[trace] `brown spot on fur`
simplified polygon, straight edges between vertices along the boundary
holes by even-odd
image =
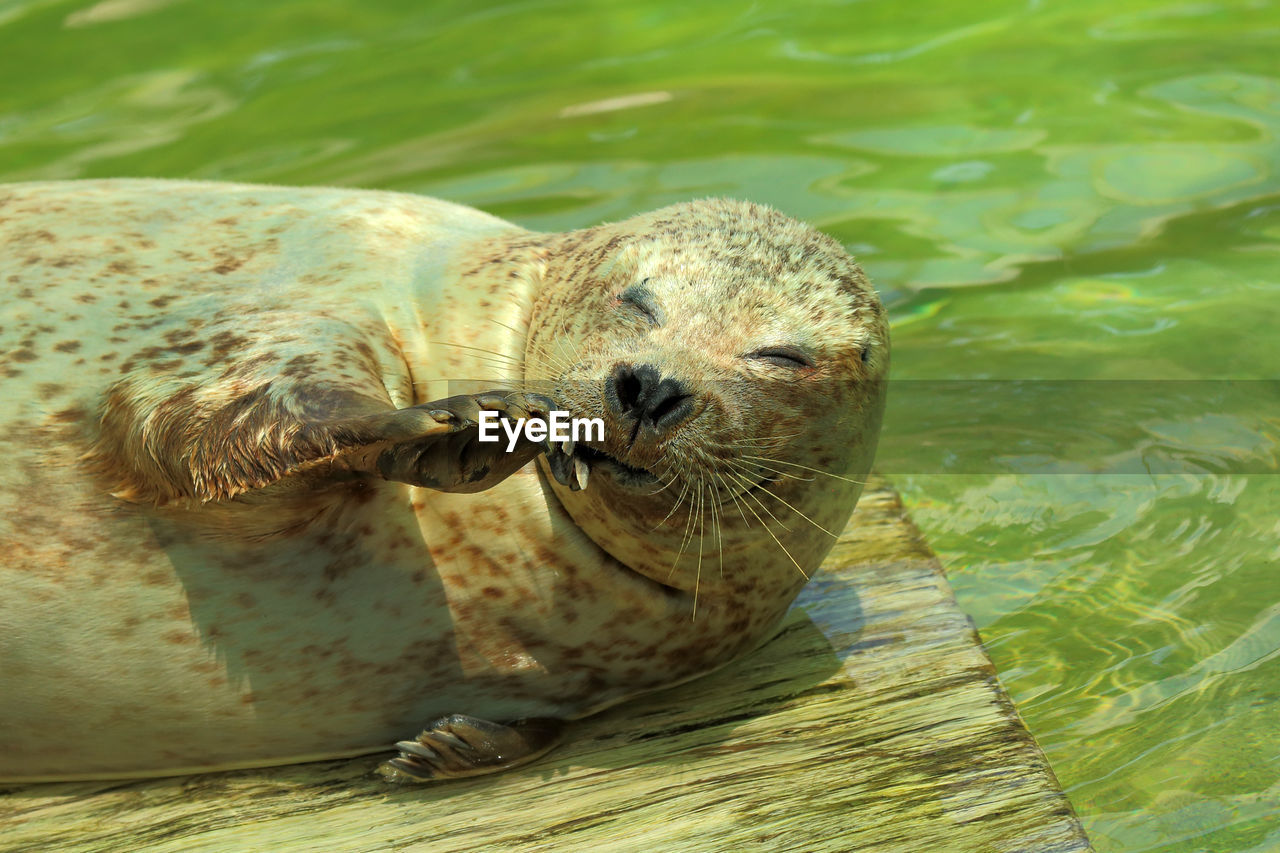
[[[58,342],[53,348],[59,352],[70,353],[79,350],[81,346],[81,342],[73,340]]]
[[[249,347],[252,343],[251,339],[226,331],[222,331],[213,335],[210,339],[211,350],[205,364],[210,366],[226,360],[231,356],[241,350]]]
[[[212,268],[212,272],[219,275],[225,275],[235,271],[245,264],[246,259],[234,257],[225,257],[219,261],[217,265]]]

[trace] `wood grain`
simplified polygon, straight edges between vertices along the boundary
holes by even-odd
[[[379,757],[135,782],[62,783],[8,788],[0,798],[0,851],[378,850],[663,851],[1085,851],[1091,848],[1066,798],[1002,688],[969,620],[960,612],[937,561],[888,485],[878,479],[870,485],[849,527],[775,639],[752,655],[706,678],[638,700],[572,726],[566,746],[526,768],[498,776],[426,786],[391,787],[372,774]]]

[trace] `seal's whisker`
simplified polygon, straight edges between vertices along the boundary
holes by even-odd
[[[487,354],[493,356],[518,364],[522,363],[522,359],[508,354],[488,349],[446,341],[428,340],[428,344],[453,347]]]
[[[780,476],[803,482],[812,482],[817,478],[812,476],[807,477],[799,476],[793,473],[774,468],[763,462],[755,462],[755,467],[780,475]],[[729,464],[741,464],[739,463],[734,463],[731,459]]]
[[[719,472],[713,472],[715,477],[719,480],[737,507],[742,518],[745,526],[749,527],[749,522],[737,497],[733,490],[724,479]]]
[[[749,521],[743,512],[742,508],[738,503],[738,495],[740,490],[735,490],[725,476],[721,476],[721,472],[717,471],[716,476],[720,482],[729,498],[734,501],[735,505],[738,505],[739,512],[742,517],[745,525],[749,526]],[[723,507],[724,503],[723,497],[720,502]]]
[[[778,501],[818,529],[835,539],[839,538],[838,534],[833,533],[815,521],[803,512],[766,487],[761,486],[760,491]]]
[[[747,508],[760,522],[762,527],[779,546],[783,552],[793,564],[800,573],[803,578],[807,581],[809,576],[786,548],[778,537],[773,532],[759,515],[748,504]]]
[[[775,464],[788,465],[797,468],[826,476],[846,482],[858,485],[866,485],[866,480],[856,480],[811,467],[788,461],[748,455],[744,454],[742,458],[747,459],[758,460]]]
[[[555,337],[555,342],[559,359],[562,364],[567,365],[571,365],[581,363],[581,359],[575,350],[565,353],[564,350],[566,339],[562,337]],[[551,356],[548,352],[548,360],[551,360]]]
[[[724,458],[716,461],[718,461],[720,469],[727,475],[733,475],[735,480],[740,480],[744,484],[736,490],[736,494],[740,496],[748,492],[758,484],[756,479],[745,477],[739,479],[736,475],[737,471],[741,470],[751,472],[742,464],[731,458]],[[756,477],[759,478],[759,472],[754,472]],[[734,490],[730,490],[731,495],[735,494]]]
[[[698,483],[699,507],[699,542],[698,557],[695,578],[695,585],[691,621],[696,621],[697,602],[700,585],[701,566],[705,549],[705,510],[703,500],[703,482],[700,476]]]
[[[658,494],[665,490],[675,483],[679,477],[679,471],[672,471],[675,465],[667,463],[662,471],[653,472],[657,478],[663,485],[651,491],[644,493],[647,498]],[[664,477],[667,472],[671,472],[671,478],[664,480]]]
[[[680,505],[689,487],[687,480],[682,490],[676,501],[667,515],[652,528],[651,532],[666,523],[676,511]]]
[[[713,528],[716,538],[719,563],[719,576],[722,581],[724,577],[723,564],[723,544],[722,529],[719,517],[717,500],[719,496],[714,480],[709,480],[708,485],[713,497],[709,502],[712,515],[713,524]]]
[[[528,336],[529,331],[528,329],[520,330],[492,318],[488,318],[490,322],[510,331],[523,338]]]
[[[549,351],[545,344],[539,341],[533,344],[534,348],[531,354],[546,361],[549,368],[557,375],[562,375],[572,367],[572,363]],[[542,380],[537,381],[550,381],[556,377],[549,376]],[[502,323],[497,323],[505,328],[511,328]]]
[[[756,446],[779,445],[787,443],[790,440],[802,434],[799,430],[789,434],[773,436],[765,436],[754,438],[744,438],[738,439],[730,444],[734,447],[747,447]]]
[[[690,500],[685,531],[682,537],[681,544],[667,578],[669,581],[674,574],[680,560],[692,536],[693,515],[694,506],[692,496]]]
[[[687,520],[686,529],[682,542],[680,552],[682,554],[692,540],[694,525],[695,499],[691,491],[689,503],[689,511]],[[677,554],[677,563],[681,555]]]
[[[480,377],[471,381],[496,384],[497,385],[511,384],[512,380],[499,377]],[[448,383],[450,380],[439,378],[434,378],[430,379],[425,379],[413,380],[412,385],[417,386],[428,385],[434,383]]]
[[[746,476],[733,470],[726,470],[727,474],[737,480],[743,487],[742,496],[749,497],[756,502],[756,504],[785,530],[789,532],[790,528],[783,522],[754,494],[754,490],[758,484],[754,482]]]
[[[539,344],[538,349],[541,356],[557,374],[562,375],[566,373],[574,366],[575,362],[565,357],[560,353],[552,353],[545,345]]]
[[[576,342],[570,338],[561,340],[567,341],[572,352],[572,360],[574,363],[578,363],[582,361],[581,355]]]

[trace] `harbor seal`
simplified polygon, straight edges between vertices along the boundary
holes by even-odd
[[[0,582],[0,779],[27,781],[156,776],[350,756],[399,747],[387,775],[427,779],[490,772],[531,760],[555,744],[563,722],[718,668],[765,640],[849,517],[877,443],[889,359],[886,315],[861,270],[835,240],[759,204],[713,199],[679,204],[617,223],[563,233],[535,233],[466,207],[403,193],[141,180],[0,185],[0,369],[6,406],[0,412]],[[604,438],[481,443],[477,423],[490,411],[512,424],[545,422],[553,408],[604,422]]]

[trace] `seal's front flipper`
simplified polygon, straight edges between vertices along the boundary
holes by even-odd
[[[565,723],[553,718],[531,718],[500,724],[464,715],[454,714],[437,720],[414,740],[396,743],[401,755],[382,764],[378,770],[388,781],[415,782],[465,777],[501,771],[531,762],[551,750],[560,741]]]
[[[477,492],[497,484],[534,458],[544,446],[521,438],[512,449],[505,429],[497,429],[497,442],[479,442],[479,413],[492,410],[505,419],[546,418],[555,404],[541,395],[509,391],[457,396],[396,410],[378,390],[382,380],[376,375],[333,378],[302,375],[265,357],[204,383],[163,376],[157,379],[139,368],[111,386],[102,402],[99,427],[83,459],[115,496],[132,502],[162,505],[178,500],[222,501],[289,480],[296,486],[305,477],[319,484],[342,473],[358,473],[448,491]],[[324,336],[325,327],[313,331],[315,339],[342,340],[343,326]]]
[[[535,394],[516,392],[492,392],[476,395],[459,395],[384,415],[387,433],[401,439],[381,450],[371,464],[378,474],[385,479],[448,492],[475,492],[487,489],[507,478],[552,445],[530,441],[521,436],[512,448],[506,428],[496,428],[489,431],[496,441],[480,441],[479,417],[482,410],[495,412],[507,423],[531,418],[546,421],[555,405],[549,398]]]

